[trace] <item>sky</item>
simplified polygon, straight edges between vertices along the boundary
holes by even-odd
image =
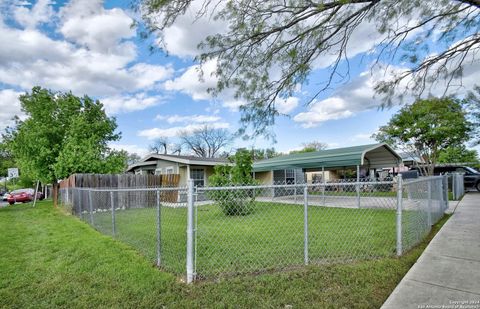
[[[238,109],[239,102],[228,92],[213,99],[205,90],[215,85],[215,78],[207,74],[214,70],[216,63],[212,60],[204,66],[205,80],[199,81],[197,72],[198,66],[193,60],[199,39],[224,27],[219,21],[201,20],[194,23],[188,13],[165,32],[165,41],[168,55],[160,51],[151,53],[149,48],[155,39],[142,40],[132,26],[133,20],[139,18],[129,8],[129,1],[72,0],[68,1],[29,0],[0,0],[0,102],[0,131],[10,124],[14,115],[22,116],[17,96],[37,85],[57,91],[70,91],[79,96],[88,95],[101,101],[105,106],[107,114],[116,118],[122,138],[109,146],[143,156],[148,153],[148,146],[157,137],[167,137],[172,143],[177,141],[180,131],[190,132],[206,123],[213,127],[227,129],[233,133],[238,129],[240,116]],[[399,107],[379,109],[380,100],[374,96],[373,85],[381,73],[371,72],[369,52],[380,37],[366,24],[358,29],[349,44],[350,76],[348,82],[336,84],[307,106],[310,96],[319,86],[318,81],[325,77],[331,58],[317,59],[315,69],[309,77],[309,83],[305,85],[293,96],[276,102],[280,112],[288,115],[279,118],[273,130],[277,138],[277,143],[261,138],[245,141],[239,138],[228,148],[247,147],[273,147],[283,152],[301,148],[301,144],[314,140],[326,143],[331,148],[373,143],[371,136],[381,125],[385,125]],[[467,71],[464,83],[476,80],[473,68],[471,74]]]

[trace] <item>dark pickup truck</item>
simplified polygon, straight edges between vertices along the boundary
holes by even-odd
[[[447,165],[443,166],[436,166],[434,169],[434,175],[439,175],[449,173],[464,173],[464,182],[465,188],[474,188],[478,191],[480,191],[480,172],[468,166],[451,165]],[[410,170],[418,170],[417,168],[413,168]]]

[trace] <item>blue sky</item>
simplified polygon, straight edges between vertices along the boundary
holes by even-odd
[[[0,47],[0,130],[9,124],[12,116],[16,114],[21,116],[17,96],[37,85],[60,91],[71,91],[78,95],[86,94],[99,99],[104,103],[108,114],[116,118],[123,138],[110,146],[144,155],[155,137],[166,136],[173,144],[181,130],[191,131],[205,123],[234,132],[237,128],[240,115],[237,109],[239,103],[231,94],[226,93],[213,100],[206,92],[206,88],[213,86],[216,80],[208,75],[204,84],[198,81],[193,60],[196,44],[201,37],[214,32],[222,27],[221,23],[202,20],[193,25],[188,16],[178,21],[165,35],[169,57],[161,52],[150,54],[149,47],[150,41],[142,41],[130,26],[135,14],[128,9],[130,1],[51,1],[47,0],[31,1],[0,0],[0,41],[6,43]],[[293,97],[277,103],[281,110],[290,116],[278,118],[274,131],[277,137],[277,144],[261,139],[245,141],[238,139],[230,147],[274,147],[281,152],[300,148],[302,143],[314,140],[326,143],[333,148],[374,142],[369,137],[382,125],[386,124],[398,107],[378,110],[379,100],[373,97],[372,85],[381,73],[370,71],[371,59],[368,53],[378,40],[380,36],[372,31],[367,24],[353,37],[350,48],[350,78],[348,82],[334,85],[332,90],[322,95],[309,106],[304,105],[327,73],[330,59],[318,59],[316,68],[310,76],[308,85],[304,85]],[[213,61],[206,66],[206,72],[216,67]]]

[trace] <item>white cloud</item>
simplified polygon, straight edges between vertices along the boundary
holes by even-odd
[[[13,12],[14,18],[20,25],[26,28],[36,28],[38,24],[43,23],[48,23],[51,19],[54,13],[51,6],[53,2],[49,0],[39,0],[29,9],[30,3],[21,3],[13,8]]]
[[[376,108],[380,105],[380,101],[374,98],[375,93],[374,88],[376,78],[368,72],[364,72],[350,83],[338,88],[336,92],[330,97],[322,100],[315,100],[309,105],[307,111],[299,113],[293,117],[294,121],[302,124],[303,127],[308,128],[317,126],[323,122],[331,120],[336,120],[351,117],[361,112]]]
[[[145,137],[150,140],[161,137],[179,137],[184,133],[188,134],[194,132],[194,131],[202,128],[205,124],[189,124],[191,125],[173,127],[164,129],[160,128],[155,128],[143,130],[138,132],[138,136]],[[229,123],[221,122],[216,122],[218,123],[209,124],[209,128],[222,129],[226,129],[230,127]]]
[[[165,89],[171,91],[179,91],[191,96],[193,100],[209,100],[213,98],[207,91],[208,89],[216,86],[217,78],[213,75],[216,69],[217,61],[212,60],[205,63],[202,68],[203,72],[202,80],[199,79],[200,65],[195,65],[191,66],[180,76],[172,80],[166,81],[164,85]]]
[[[23,93],[15,91],[11,89],[0,90],[0,130],[2,130],[8,126],[13,124],[12,119],[15,115],[22,117],[25,115],[21,112],[21,108],[20,104],[19,97]]]
[[[110,114],[116,114],[124,112],[130,112],[134,111],[143,110],[150,107],[155,106],[162,103],[162,97],[158,96],[149,96],[145,93],[139,93],[134,95],[129,95],[108,97],[101,100],[105,107],[105,110]]]
[[[121,40],[131,38],[135,36],[135,30],[131,27],[133,20],[121,9],[115,8],[107,10],[103,8],[103,1],[99,0],[91,0],[87,1],[81,0],[72,0],[66,6],[62,8],[60,13],[62,24],[59,30],[67,40],[88,48],[89,50],[106,53],[107,52],[113,52],[117,53],[126,48],[132,48],[131,44],[120,43]]]
[[[279,98],[275,101],[275,105],[278,111],[283,114],[288,114],[292,111],[297,107],[299,103],[299,99],[296,97],[289,97],[285,99]]]
[[[166,120],[169,124],[178,123],[207,123],[216,122],[222,119],[218,116],[204,115],[191,115],[187,116],[175,115],[165,116],[161,115],[157,115],[154,120]]]
[[[378,81],[391,79],[406,71],[406,67],[378,65],[373,72],[369,71],[364,72],[350,82],[336,89],[332,96],[323,100],[317,100],[311,103],[306,111],[296,114],[293,119],[304,127],[315,127],[326,121],[347,118],[351,117],[361,112],[378,108],[382,102],[380,96],[375,96],[375,92],[374,88]],[[480,62],[476,59],[474,54],[470,54],[464,59],[461,82],[459,78],[455,79],[448,85],[448,81],[440,78],[426,82],[424,91],[422,97],[434,96],[453,95],[458,97],[462,97],[478,83],[478,73],[480,70]],[[411,102],[415,99],[409,92],[415,83],[411,77],[403,79],[396,88],[397,93],[402,93],[406,92],[402,102],[398,101],[398,104]],[[452,71],[455,61],[448,64],[447,68]],[[434,71],[439,65],[433,67],[431,71]],[[459,44],[458,42],[452,45]],[[449,86],[448,91],[445,91]]]
[[[147,148],[143,147],[133,144],[123,144],[115,143],[111,143],[110,142],[109,147],[116,150],[122,150],[126,151],[131,154],[134,153],[138,154],[141,157],[145,157],[148,153],[149,155],[149,151]]]
[[[241,100],[235,98],[233,89],[227,89],[214,98],[208,91],[208,89],[217,87],[217,77],[214,75],[217,67],[217,60],[208,60],[201,68],[202,74],[200,79],[200,65],[195,65],[191,66],[181,75],[171,80],[166,81],[164,84],[164,88],[169,91],[177,91],[189,95],[193,100],[198,101],[204,100],[209,101],[216,101],[220,102],[222,106],[227,108],[233,111],[237,111],[239,107],[246,103]]]
[[[310,106],[308,111],[299,113],[293,118],[295,122],[302,123],[302,126],[306,128],[314,127],[325,121],[346,118],[353,116],[355,114],[348,107],[348,103],[341,98],[337,97],[333,97],[320,101],[316,101],[312,102]]]
[[[121,9],[103,9],[103,0],[85,1],[73,0],[58,12],[54,11],[54,15],[50,17],[59,21],[54,23],[56,33],[50,36],[35,27],[43,19],[36,16],[35,8],[43,2],[43,8],[47,7],[53,10],[48,1],[38,2],[32,9],[20,8],[21,18],[32,21],[31,25],[18,28],[0,22],[0,41],[9,43],[0,45],[0,83],[27,90],[36,85],[62,91],[70,90],[77,95],[87,94],[93,96],[113,96],[152,88],[172,75],[174,70],[169,66],[155,65],[140,63],[133,64],[137,59],[136,45],[130,40],[136,33],[130,26],[133,20]],[[2,19],[9,13],[7,9],[0,13]],[[10,11],[15,11],[18,7],[10,5]]]
[[[193,57],[198,54],[197,45],[209,35],[213,35],[217,33],[221,33],[226,31],[228,26],[226,22],[219,19],[215,20],[208,13],[201,17],[196,16],[196,12],[201,10],[204,0],[197,0],[192,2],[186,13],[178,17],[173,25],[164,30],[163,37],[166,49],[170,54],[184,58]],[[219,3],[211,0],[210,8],[217,7],[222,4],[220,0]]]

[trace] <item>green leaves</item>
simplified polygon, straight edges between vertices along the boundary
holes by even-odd
[[[113,152],[108,147],[108,142],[118,140],[121,134],[115,133],[117,126],[114,118],[110,118],[106,115],[102,104],[86,96],[79,98],[70,93],[53,92],[36,86],[31,92],[21,96],[20,100],[23,112],[27,115],[26,121],[17,120],[15,128],[9,128],[3,135],[7,148],[15,158],[21,169],[33,179],[38,179],[46,183],[53,182],[74,173],[104,173],[121,171],[125,165],[127,155]]]
[[[252,167],[253,163],[252,154],[248,151],[244,149],[239,149],[234,157],[235,166],[221,165],[215,166],[213,175],[209,177],[209,184],[212,186],[222,187],[229,186],[240,186],[257,184],[252,175],[253,168]],[[218,190],[208,192],[210,198],[212,198],[221,207],[224,214],[228,216],[247,215],[254,211],[255,190],[241,190],[234,189],[230,190]]]
[[[461,101],[451,98],[431,98],[423,100],[417,100],[413,104],[405,106],[396,114],[392,118],[388,124],[380,128],[378,133],[373,136],[378,141],[388,143],[395,147],[419,154],[432,168],[437,161],[440,153],[450,147],[460,146],[469,139],[469,135],[472,129],[472,124],[468,121]]]

